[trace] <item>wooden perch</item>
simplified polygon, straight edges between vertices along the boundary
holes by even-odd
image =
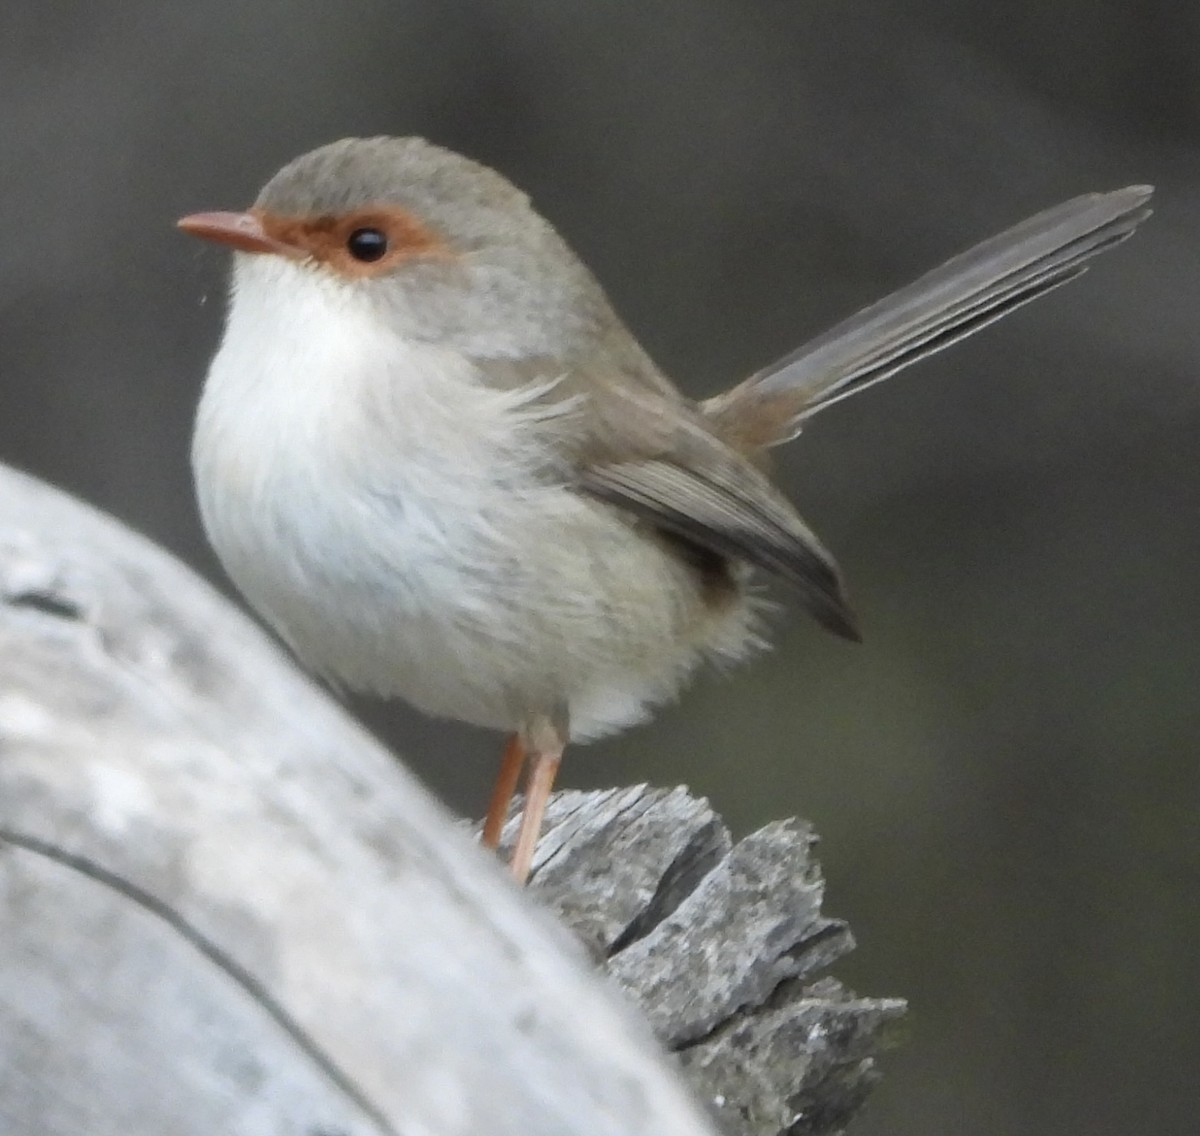
[[[846,927],[819,914],[821,886],[807,828],[795,821],[771,825],[736,845],[707,805],[678,790],[633,789],[555,797],[530,894],[521,894],[399,764],[288,662],[260,631],[177,562],[109,519],[25,476],[0,468],[0,1131],[6,1136],[449,1136],[837,1132],[871,1083],[878,1028],[903,1010],[901,1002],[858,1000],[818,973],[852,944]],[[612,981],[631,995],[675,1060],[664,1054]],[[576,940],[532,900],[538,899],[576,932]]]
[[[812,981],[855,944],[846,924],[820,914],[823,882],[811,851],[816,838],[805,823],[793,820],[772,823],[733,846],[727,829],[708,804],[682,789],[664,790],[640,786],[591,793],[563,792],[552,800],[529,886],[586,944],[594,956],[640,1006],[663,1044],[679,1056],[688,1078],[731,1136],[840,1132],[878,1078],[874,1060],[883,1026],[904,1013],[899,999],[857,999],[832,978]]]

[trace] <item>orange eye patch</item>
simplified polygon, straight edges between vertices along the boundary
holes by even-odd
[[[270,239],[324,264],[344,275],[358,278],[382,274],[404,261],[418,259],[449,259],[455,255],[447,243],[409,211],[397,206],[376,206],[338,215],[292,216],[256,211],[263,230]]]

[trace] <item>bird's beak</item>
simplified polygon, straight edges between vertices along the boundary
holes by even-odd
[[[295,259],[305,257],[304,251],[270,235],[265,228],[261,217],[254,212],[203,212],[186,216],[177,221],[177,227],[187,233],[230,246],[239,251],[255,253],[273,253]]]

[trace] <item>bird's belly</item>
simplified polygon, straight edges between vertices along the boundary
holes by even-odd
[[[610,506],[579,495],[562,483],[554,430],[570,427],[548,417],[570,411],[537,400],[538,390],[491,388],[466,358],[446,349],[398,341],[369,324],[343,327],[314,295],[312,319],[288,318],[270,337],[282,353],[263,359],[254,349],[270,311],[232,322],[205,385],[192,448],[197,492],[207,533],[235,585],[308,666],[347,688],[403,698],[428,713],[510,730],[531,714],[569,712],[572,739],[608,733],[644,716],[648,705],[671,696],[704,653],[739,654],[750,640],[748,605],[738,590],[714,607],[694,569]],[[313,288],[301,274],[292,284]]]
[[[610,507],[585,498],[558,484],[511,484],[473,503],[399,488],[384,497],[361,492],[318,493],[285,478],[261,489],[252,516],[242,500],[223,500],[220,485],[201,489],[202,509],[212,542],[235,584],[308,666],[346,688],[402,698],[428,713],[510,731],[531,713],[569,712],[573,740],[603,735],[644,718],[650,706],[672,696],[704,654],[739,655],[752,643],[750,604],[736,592],[714,606],[692,568]]]

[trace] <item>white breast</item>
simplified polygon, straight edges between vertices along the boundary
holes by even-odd
[[[533,391],[503,391],[486,386],[473,363],[452,351],[395,337],[355,287],[273,256],[239,256],[229,321],[200,402],[192,459],[202,516],[211,541],[235,584],[308,665],[349,687],[402,697],[428,712],[510,730],[527,714],[569,706],[574,739],[607,732],[643,716],[645,705],[672,693],[703,652],[739,653],[750,639],[745,604],[716,619],[704,606],[687,570],[611,510],[565,490],[554,473],[554,453],[546,438],[547,411]]]

